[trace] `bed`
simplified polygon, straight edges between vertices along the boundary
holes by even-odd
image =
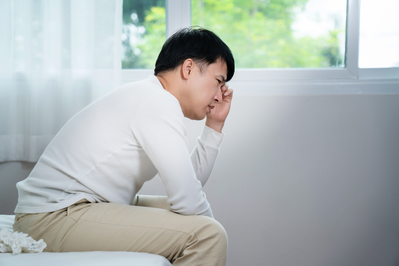
[[[72,265],[77,266],[88,266],[92,265],[99,266],[107,266],[111,265],[120,266],[167,266],[171,266],[170,262],[165,258],[161,256],[146,253],[130,252],[111,252],[95,251],[93,252],[73,252],[55,253],[51,252],[31,253],[22,253],[17,255],[13,255],[10,253],[0,253],[0,266],[21,266],[25,265],[34,266],[52,265],[63,266],[68,266]],[[14,219],[14,215],[0,215],[0,229],[5,228],[12,229]]]

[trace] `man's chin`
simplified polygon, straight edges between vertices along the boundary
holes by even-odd
[[[199,121],[202,120],[210,114],[207,113],[202,115],[197,115],[189,117],[185,117],[191,120],[195,120]]]

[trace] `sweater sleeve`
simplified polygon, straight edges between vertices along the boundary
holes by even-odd
[[[213,168],[219,151],[219,147],[222,141],[224,134],[218,132],[206,126],[205,125],[201,135],[197,140],[197,144],[195,148],[191,154],[191,159],[197,179],[201,182],[202,186],[204,186],[209,178]]]
[[[184,117],[177,99],[167,93],[159,93],[149,97],[140,107],[136,113],[131,126],[134,135],[149,158],[156,168],[165,188],[168,198],[168,202],[171,211],[185,215],[205,215],[213,218],[211,209],[205,194],[202,190],[202,186],[195,173],[190,157],[186,135],[186,130],[183,121]]]

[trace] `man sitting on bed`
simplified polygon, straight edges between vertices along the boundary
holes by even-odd
[[[28,234],[37,240],[42,239],[49,245],[45,251],[54,252],[89,251],[125,251],[144,252],[162,255],[175,265],[225,265],[227,248],[227,238],[224,228],[214,219],[210,206],[202,189],[210,176],[223,136],[221,132],[230,109],[232,91],[226,84],[234,75],[234,59],[228,46],[212,32],[199,28],[187,28],[177,32],[166,41],[156,62],[155,75],[144,80],[127,84],[98,99],[71,118],[50,143],[27,179],[17,184],[19,194],[14,229]],[[184,117],[196,120],[206,119],[205,125],[194,150],[189,154]],[[156,197],[136,195],[145,182],[151,179],[158,173],[165,186],[167,197]]]

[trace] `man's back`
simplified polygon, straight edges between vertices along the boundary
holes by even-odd
[[[144,182],[149,180],[155,176],[158,171],[142,146],[159,154],[162,150],[162,146],[152,147],[156,140],[148,135],[155,131],[167,134],[168,126],[162,127],[162,123],[156,123],[149,112],[153,111],[157,119],[164,119],[156,113],[161,113],[168,119],[169,127],[176,129],[176,134],[185,136],[185,131],[182,114],[177,100],[168,92],[163,89],[156,77],[150,77],[143,81],[131,83],[117,89],[94,102],[77,114],[66,124],[49,145],[36,166],[28,178],[17,185],[20,197],[16,212],[43,212],[54,211],[68,206],[84,198],[92,202],[102,202],[107,201],[117,203],[130,204],[134,196],[140,189]],[[183,139],[174,144],[178,146],[187,144]],[[170,160],[175,150],[168,150]],[[168,134],[167,138],[173,139],[173,135]]]

